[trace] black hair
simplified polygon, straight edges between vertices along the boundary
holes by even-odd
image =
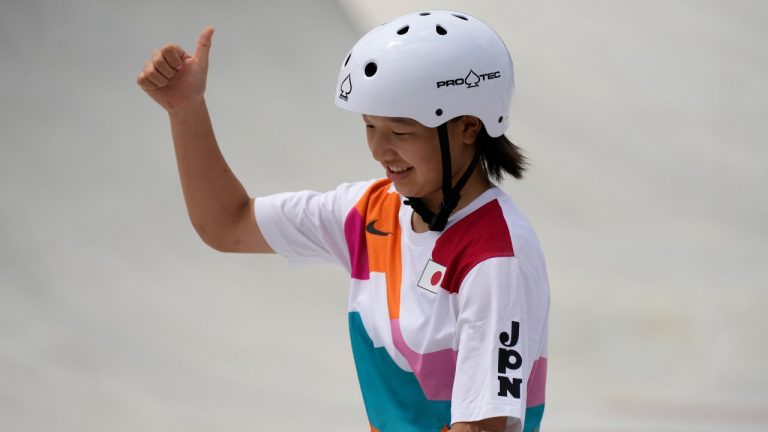
[[[508,174],[517,179],[522,179],[524,173],[529,165],[527,158],[524,155],[522,149],[513,143],[504,135],[497,137],[491,137],[483,126],[476,139],[476,143],[480,157],[480,164],[486,176],[494,183],[499,183],[503,180],[504,174]]]

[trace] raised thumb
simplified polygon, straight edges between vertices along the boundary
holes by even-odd
[[[208,59],[211,46],[212,42],[212,38],[214,31],[214,27],[208,26],[201,32],[196,45],[196,50],[194,56],[200,61],[206,65],[208,64]]]

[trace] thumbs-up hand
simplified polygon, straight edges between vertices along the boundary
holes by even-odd
[[[154,100],[170,113],[180,110],[202,99],[206,88],[209,55],[214,28],[206,27],[199,36],[194,54],[190,56],[183,48],[175,44],[168,44],[159,49],[154,51],[150,59],[146,62],[142,71],[137,78],[138,85]]]

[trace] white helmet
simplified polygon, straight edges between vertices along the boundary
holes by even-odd
[[[481,119],[489,135],[497,138],[508,128],[510,103],[514,88],[513,65],[508,50],[499,36],[485,23],[470,15],[454,11],[434,10],[402,16],[375,28],[360,39],[345,58],[337,79],[335,102],[341,108],[363,114],[412,118],[429,127],[435,127],[461,115],[472,115]]]

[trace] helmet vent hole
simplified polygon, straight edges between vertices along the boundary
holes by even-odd
[[[344,63],[345,68],[346,67],[351,57],[351,52],[350,52],[347,57]]]
[[[408,24],[397,31],[398,36],[399,35],[403,35],[407,33],[409,29],[409,28]]]
[[[437,109],[435,112],[436,115],[438,116],[442,116],[443,112],[443,110],[441,109]]]
[[[421,16],[427,16],[431,14],[430,12],[422,12],[418,14]]]
[[[446,29],[439,25],[436,25],[436,32],[440,35],[446,35],[447,33]]]
[[[500,116],[498,119],[498,123],[502,123],[503,121],[503,116]]]
[[[469,20],[468,19],[468,18],[462,15],[454,14],[452,15],[455,17],[461,19],[465,21]]]
[[[371,77],[375,75],[377,71],[377,66],[375,62],[368,62],[370,63],[366,64],[364,72],[367,77]]]

